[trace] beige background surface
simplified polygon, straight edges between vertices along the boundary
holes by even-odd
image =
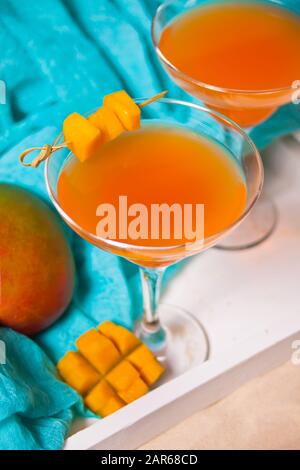
[[[140,449],[161,449],[165,450],[176,449],[273,449],[279,449],[300,450],[300,367],[288,363],[283,366],[269,373],[250,382],[231,395],[207,409],[199,412],[142,447]]]

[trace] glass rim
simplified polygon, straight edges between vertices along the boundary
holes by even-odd
[[[60,216],[73,228],[84,236],[82,237],[92,241],[97,247],[100,243],[109,247],[117,248],[128,251],[159,252],[173,252],[171,251],[182,249],[193,253],[192,249],[187,248],[195,246],[200,242],[189,242],[171,246],[148,246],[132,244],[127,243],[100,237],[88,231],[82,227],[67,214],[61,206],[51,186],[49,174],[50,172],[50,163],[55,156],[59,151],[51,154],[45,163],[44,174],[46,188],[50,199]],[[253,151],[258,165],[259,183],[256,193],[249,205],[242,213],[239,218],[222,231],[203,239],[202,243],[208,246],[212,246],[215,241],[228,233],[243,221],[247,216],[257,201],[261,193],[264,180],[264,169],[260,154],[255,144],[246,132],[237,124],[225,116],[218,112],[190,102],[169,98],[161,98],[155,102],[160,103],[184,106],[196,109],[200,111],[211,115],[224,121],[236,130],[248,144]],[[149,97],[133,99],[137,104],[149,98]],[[61,132],[56,140],[56,144],[62,139],[63,133]],[[69,156],[73,152],[69,152],[64,161],[66,161]],[[85,114],[89,115],[92,111]]]
[[[158,56],[163,63],[170,68],[181,78],[185,81],[193,84],[197,86],[217,92],[222,93],[227,93],[241,95],[247,94],[250,95],[270,95],[278,93],[288,92],[293,90],[292,85],[277,88],[252,90],[244,89],[238,89],[218,86],[207,83],[200,80],[195,79],[189,75],[183,72],[178,68],[169,60],[165,56],[159,47],[159,43],[156,39],[155,34],[155,27],[159,16],[162,10],[163,10],[170,5],[175,4],[179,1],[177,0],[165,0],[157,9],[152,20],[151,27],[151,35],[154,48]],[[279,5],[283,7],[281,0],[276,0],[276,2],[271,2],[278,6]],[[186,0],[187,2],[190,0]]]

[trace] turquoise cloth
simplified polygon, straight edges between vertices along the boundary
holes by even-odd
[[[6,328],[1,328],[0,338],[6,345],[6,352],[7,362],[5,366],[0,365],[0,441],[1,449],[19,450],[24,449],[45,449],[62,448],[64,436],[68,429],[72,418],[71,406],[78,401],[78,396],[73,390],[55,377],[55,368],[40,347],[26,337]]]
[[[174,85],[163,71],[155,56],[150,37],[151,18],[160,1],[154,0],[32,0],[26,2],[18,0],[1,1],[0,30],[1,55],[0,62],[0,78],[7,84],[7,104],[0,107],[0,181],[17,183],[41,195],[46,197],[42,168],[34,171],[17,165],[18,156],[25,148],[52,141],[59,131],[63,118],[74,109],[83,113],[100,105],[102,96],[117,89],[126,88],[132,96],[151,96],[161,90],[169,89],[169,96],[192,99]],[[81,404],[76,393],[56,379],[53,365],[68,349],[72,348],[76,337],[102,320],[109,318],[130,326],[141,309],[141,293],[136,267],[121,259],[95,248],[67,230],[77,263],[77,287],[72,303],[63,317],[46,331],[34,338],[35,342],[5,328],[0,328],[0,339],[7,344],[7,365],[0,365],[0,449],[57,449],[61,447],[72,416],[73,407]],[[300,106],[291,105],[282,109],[267,122],[252,132],[259,147],[264,147],[278,137],[300,128]]]

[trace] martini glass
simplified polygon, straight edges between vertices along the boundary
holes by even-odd
[[[173,306],[159,304],[159,296],[162,277],[166,267],[174,264],[188,257],[204,251],[213,246],[246,217],[259,197],[263,182],[263,168],[259,153],[251,139],[242,129],[227,118],[216,112],[191,103],[163,98],[142,109],[141,122],[142,127],[150,124],[178,126],[220,145],[228,152],[228,158],[234,158],[244,180],[247,192],[247,199],[243,212],[240,217],[223,230],[199,241],[184,243],[179,242],[176,246],[150,245],[142,246],[138,244],[117,241],[100,237],[86,230],[72,219],[61,205],[58,196],[58,182],[66,164],[76,157],[65,148],[48,157],[45,168],[45,177],[48,193],[55,207],[65,222],[85,240],[101,249],[125,258],[140,267],[144,301],[144,312],[136,326],[136,331],[140,337],[154,352],[160,360],[167,362],[168,377],[179,375],[188,369],[206,360],[208,356],[209,346],[206,333],[199,320],[190,313]],[[137,99],[136,104],[142,103],[143,99]],[[111,185],[115,184],[112,177]]]
[[[191,95],[197,98],[210,108],[218,111],[231,119],[247,131],[266,120],[281,106],[290,102],[295,91],[292,83],[288,87],[263,90],[249,90],[226,88],[216,86],[212,83],[205,83],[186,74],[167,58],[160,48],[161,35],[167,26],[181,15],[186,13],[197,7],[213,4],[223,4],[223,0],[170,0],[161,4],[154,17],[152,25],[152,39],[157,54],[164,68],[177,85]],[[242,225],[223,241],[219,248],[232,249],[230,250],[249,248],[260,243],[269,237],[276,226],[278,216],[276,208],[272,200],[263,194],[252,212]],[[286,6],[281,0],[248,0],[244,3],[262,4],[268,6]],[[300,5],[295,1],[290,11],[300,15]],[[199,41],[220,40],[223,38],[201,38],[201,31],[199,31]],[[219,59],[224,62],[226,68],[226,56]],[[242,0],[234,1],[230,2],[241,4]],[[228,55],[233,53],[229,50]]]

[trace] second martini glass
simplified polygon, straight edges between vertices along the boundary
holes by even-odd
[[[186,57],[193,56],[196,62],[196,51],[200,43],[204,45],[201,50],[207,47],[207,54],[215,54],[220,49],[214,45],[227,39],[221,33],[226,33],[226,27],[231,29],[230,22],[238,25],[238,17],[228,16],[238,14],[229,9],[235,5],[244,6],[274,7],[273,15],[287,14],[288,10],[283,9],[284,3],[279,0],[234,0],[228,3],[221,0],[175,0],[165,2],[159,7],[153,20],[152,29],[152,36],[155,49],[162,64],[171,77],[180,87],[193,96],[199,99],[212,109],[218,110],[247,130],[269,118],[279,107],[291,101],[293,92],[292,79],[289,86],[265,89],[246,89],[234,87],[224,87],[202,81],[183,70],[172,57],[162,50],[161,39],[170,24],[187,14],[194,15],[203,8],[209,7],[211,12],[206,18],[206,23],[202,22],[196,31],[195,23],[189,27],[194,29],[189,38],[193,38],[193,45],[184,44],[183,40],[184,36],[181,30],[181,39],[173,48],[174,55],[178,53],[177,60],[181,63],[186,62]],[[228,237],[222,243],[221,248],[230,249],[240,249],[252,247],[266,239],[274,230],[277,220],[277,212],[273,203],[264,193],[247,219]],[[227,68],[249,59],[246,52],[240,45],[236,50],[227,49],[222,56],[218,55],[218,62],[219,76],[222,77],[222,69],[229,82],[230,73],[236,83],[240,78],[238,69],[236,75]],[[225,3],[226,11],[223,18],[219,17],[215,24],[220,31],[219,35],[207,36],[209,30],[208,23],[214,15],[220,15]],[[251,60],[258,63],[263,59],[263,53],[258,47]],[[252,36],[255,43],[255,34],[248,25],[242,34]],[[294,3],[295,22],[300,12],[300,7]],[[260,74],[260,69],[258,65],[252,74]],[[240,42],[240,34],[236,34],[235,41]],[[210,59],[208,55],[206,67],[210,68]],[[235,54],[244,55],[236,58]]]

